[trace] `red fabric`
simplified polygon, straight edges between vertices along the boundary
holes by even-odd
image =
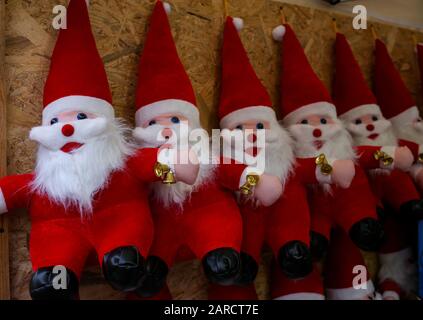
[[[183,246],[187,246],[194,253],[196,258],[202,259],[204,255],[210,251],[223,247],[232,248],[238,251],[240,250],[242,237],[242,223],[238,207],[232,195],[228,192],[223,191],[215,182],[211,181],[195,192],[191,194],[191,198],[184,203],[183,212],[176,205],[169,208],[165,208],[154,200],[151,201],[151,209],[153,213],[153,218],[155,226],[155,237],[151,250],[151,254],[162,258],[170,268],[174,262],[179,250]]]
[[[379,251],[379,253],[385,254],[397,252],[405,249],[410,246],[409,240],[409,236],[408,232],[409,226],[402,220],[395,217],[389,216],[384,223],[385,239]]]
[[[71,0],[67,10],[67,29],[61,29],[51,58],[50,71],[44,89],[44,107],[50,103],[60,98],[72,95],[81,95],[100,98],[112,104],[112,98],[106,74],[101,57],[99,55],[91,29],[86,2],[85,0]]]
[[[375,152],[376,152],[382,149],[382,147],[378,146],[356,146],[355,149],[358,156],[358,162],[361,168],[363,168],[365,171],[380,168],[380,160],[376,160],[374,156]]]
[[[312,272],[304,278],[294,280],[286,277],[277,265],[273,263],[271,275],[270,288],[270,294],[272,299],[279,298],[290,294],[305,293],[313,293],[317,294],[324,295],[324,291],[323,282],[320,274],[317,268],[315,266]]]
[[[416,200],[420,199],[419,194],[413,182],[411,177],[406,173],[396,169],[395,169],[389,174],[379,174],[370,176],[372,188],[377,198],[381,199],[384,203],[388,205],[398,213],[401,205],[412,200]]]
[[[303,49],[294,32],[289,25],[285,25],[286,31],[283,40],[282,60],[281,89],[282,116],[284,117],[301,107],[316,102],[327,102],[332,103],[330,95],[327,89],[313,70],[303,50]]]
[[[419,152],[420,146],[416,143],[411,141],[405,140],[400,139],[398,142],[399,146],[405,146],[409,148],[409,149],[412,153],[415,161],[418,161],[419,159]]]
[[[244,171],[247,166],[243,164],[233,163],[224,164],[224,158],[221,158],[218,173],[219,182],[223,187],[233,191],[238,191],[240,186],[239,187],[241,177]]]
[[[421,43],[417,45],[417,54],[419,66],[420,72],[420,78],[422,89],[422,96],[423,94],[423,44]]]
[[[338,229],[334,229],[332,235],[324,268],[324,277],[325,287],[331,289],[336,289],[349,288],[353,286],[353,279],[358,275],[354,271],[354,267],[359,265],[366,266],[360,251],[354,244],[346,233],[342,230]],[[371,278],[369,274],[367,278]]]
[[[178,55],[177,50],[172,35],[168,18],[161,1],[157,1],[150,20],[150,24],[143,50],[140,60],[138,72],[138,82],[136,94],[136,106],[137,110],[146,105],[159,101],[170,99],[177,99],[186,101],[196,105],[195,95],[190,80]]]
[[[144,182],[151,182],[160,181],[161,179],[155,175],[155,173],[153,169],[157,161],[158,154],[159,150],[158,148],[144,148],[137,150],[135,156],[131,157],[128,162],[128,168],[135,174],[137,178]]]
[[[332,191],[330,194],[319,187],[314,188],[310,199],[311,203],[310,205],[316,212],[316,214],[324,214],[328,215],[331,221],[338,225],[347,233],[348,233],[353,224],[365,218],[372,218],[377,219],[377,215],[376,210],[377,202],[368,182],[366,175],[360,167],[356,166],[355,170],[356,174],[349,188],[345,189],[339,188],[341,187],[332,186]]]
[[[269,94],[257,76],[250,62],[242,43],[237,30],[234,25],[232,17],[227,17],[224,32],[222,52],[222,65],[221,88],[221,92],[219,110],[219,115],[220,119],[233,112],[246,107],[257,106],[262,106],[271,107],[272,103]]]
[[[242,251],[247,253],[251,256],[258,262],[261,260],[261,249],[265,243],[270,246],[275,256],[277,256],[279,249],[288,242],[295,240],[299,240],[306,244],[310,242],[309,234],[310,226],[310,215],[305,187],[294,177],[286,183],[284,192],[280,199],[270,207],[253,207],[249,204],[245,204],[240,206],[243,222],[243,234]]]
[[[341,115],[357,107],[368,104],[376,104],[376,99],[368,86],[357,61],[354,56],[350,46],[346,38],[343,34],[337,33],[335,45],[335,67],[336,71],[333,83],[333,89],[332,96],[338,111],[338,115]]]
[[[304,184],[316,184],[320,182],[317,180],[316,171],[316,158],[297,158],[296,161],[295,173],[298,179]]]
[[[381,40],[377,39],[375,43],[375,57],[374,88],[378,103],[381,108],[383,113],[387,119],[394,117],[406,110],[416,105],[414,100],[404,83],[389,54],[385,45]]]
[[[319,234],[323,236],[328,240],[330,239],[330,235],[332,227],[334,226],[334,222],[333,218],[331,214],[331,206],[326,204],[327,198],[325,197],[317,198],[313,198],[313,190],[310,190],[311,199],[310,201],[311,207],[310,205],[311,219],[311,225],[310,229],[314,232]]]
[[[234,285],[230,286],[223,286],[216,284],[209,284],[208,293],[208,299],[211,300],[258,300],[258,298],[254,284],[251,284],[247,286],[238,286]]]
[[[127,168],[123,170],[112,173],[107,186],[95,196],[93,203],[93,211],[90,217],[82,219],[78,210],[73,207],[66,208],[59,204],[53,202],[46,196],[30,191],[29,186],[32,180],[29,175],[1,178],[0,186],[10,211],[19,207],[28,207],[31,219],[30,254],[34,271],[42,267],[58,265],[63,265],[72,270],[79,277],[88,255],[95,250],[101,264],[106,253],[118,247],[125,246],[135,246],[144,257],[148,254],[153,238],[153,225],[147,199],[147,190],[144,184],[140,184],[131,169]]]
[[[397,293],[400,297],[400,299],[404,298],[406,294],[396,282],[392,280],[388,279],[386,279],[386,280],[379,284],[378,287],[378,291],[382,294],[387,291],[392,291]]]

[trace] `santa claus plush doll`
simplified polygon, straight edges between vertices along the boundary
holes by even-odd
[[[416,50],[419,67],[420,73],[420,79],[422,90],[422,96],[423,94],[423,43],[418,43],[416,46]]]
[[[222,166],[220,172],[221,182],[236,194],[242,214],[244,230],[241,257],[242,273],[236,284],[244,288],[227,288],[220,290],[215,286],[210,287],[209,298],[229,298],[232,291],[232,299],[248,299],[254,296],[252,283],[257,273],[261,250],[264,244],[268,244],[273,251],[276,263],[286,278],[295,279],[307,276],[312,270],[309,248],[310,213],[307,202],[305,185],[311,183],[328,182],[316,168],[315,158],[301,159],[296,167],[292,146],[292,140],[278,122],[269,95],[253,70],[238,33],[243,25],[243,19],[228,17],[225,26],[222,53],[222,72],[221,93],[219,110],[220,124],[225,142],[231,147],[233,164]],[[258,183],[247,192],[243,192],[245,184],[253,174],[257,177]],[[238,145],[229,139],[240,133],[251,145],[244,144]],[[262,134],[264,141],[259,140]]]
[[[413,162],[413,156],[407,147],[400,147],[390,122],[383,115],[372,93],[366,83],[359,66],[344,35],[338,33],[336,40],[336,75],[334,81],[333,97],[338,109],[338,113],[353,137],[353,142],[357,146],[359,155],[367,159],[371,160],[371,155],[366,155],[369,146],[375,146],[373,161],[369,161],[364,166],[368,173],[372,188],[381,204],[385,209],[384,218],[385,222],[386,242],[381,248],[381,290],[385,298],[386,281],[395,282],[397,278],[404,288],[403,292],[397,292],[396,297],[404,296],[415,280],[408,270],[413,269],[411,249],[405,237],[407,226],[389,213],[400,213],[406,215],[413,215],[407,210],[421,210],[419,195],[411,178],[408,173],[400,171],[409,169]],[[375,162],[378,153],[384,153],[393,160],[386,166],[383,159],[379,161],[381,165],[378,169]]]
[[[134,135],[144,150],[160,147],[158,173],[162,175],[163,181],[151,184],[151,205],[155,227],[155,236],[147,264],[147,276],[136,293],[144,297],[153,296],[161,290],[164,285],[168,271],[174,263],[179,249],[187,246],[197,259],[201,259],[205,275],[211,282],[226,285],[232,284],[238,276],[240,268],[240,258],[239,254],[242,235],[242,225],[238,207],[232,195],[218,184],[217,177],[218,168],[214,153],[210,150],[210,157],[204,157],[209,147],[208,139],[199,147],[195,134],[205,132],[201,128],[199,114],[193,89],[188,76],[179,58],[172,36],[166,11],[171,12],[168,4],[157,1],[150,21],[150,25],[140,62],[136,102],[136,127]],[[190,185],[177,179],[181,175],[191,174],[194,184]],[[185,165],[181,160],[183,154],[187,156]]]
[[[301,158],[317,157],[316,161],[321,167],[322,173],[328,173],[336,166],[340,166],[342,174],[354,176],[349,187],[344,189],[334,186],[329,188],[316,186],[312,190],[311,206],[326,213],[336,225],[340,226],[352,239],[355,244],[362,249],[373,251],[378,249],[383,238],[383,228],[377,219],[376,208],[376,202],[369,186],[366,175],[362,169],[353,165],[357,157],[352,144],[351,136],[337,117],[336,109],[326,88],[312,69],[297,38],[289,25],[285,25],[274,28],[273,35],[276,40],[283,40],[281,90],[281,97],[283,122],[294,138],[296,157]],[[338,164],[332,160],[338,159]],[[329,181],[331,176],[327,176]]]
[[[34,274],[31,279],[30,292],[33,299],[78,299],[78,283],[86,258],[91,251],[95,250],[107,281],[116,289],[124,291],[135,290],[145,272],[145,262],[153,237],[153,226],[148,205],[145,182],[161,180],[153,174],[158,154],[158,149],[136,152],[123,134],[128,131],[119,119],[115,119],[107,77],[92,34],[85,0],[71,0],[67,12],[67,29],[61,30],[51,59],[51,65],[44,91],[44,107],[42,115],[42,125],[31,130],[29,138],[39,143],[35,172],[31,174],[4,177],[0,181],[0,214],[22,207],[29,210],[32,225],[29,247]],[[66,286],[57,289],[55,278],[58,274],[56,266],[64,266],[66,273]]]

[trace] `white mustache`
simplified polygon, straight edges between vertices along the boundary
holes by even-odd
[[[93,138],[101,135],[107,131],[108,120],[104,118],[98,118],[94,119],[87,119],[64,123],[57,123],[53,125],[41,126],[35,127],[31,129],[29,136],[30,139],[37,142],[46,148],[54,151],[58,151],[66,144],[70,142],[86,143]],[[63,135],[62,130],[63,126],[68,125],[68,124],[73,126],[74,132],[71,136],[67,137]]]
[[[133,131],[133,135],[140,143],[154,147],[158,147],[164,144],[170,144],[174,146],[180,146],[184,145],[190,141],[188,141],[189,135],[189,125],[181,123],[177,125],[168,126],[156,125],[149,126],[145,128],[140,127],[136,127]],[[160,133],[166,128],[171,129],[172,133],[171,138],[167,139]]]
[[[364,124],[357,125],[353,123],[349,123],[347,124],[347,128],[349,132],[356,136],[367,136],[373,134],[381,134],[383,133],[391,127],[391,122],[388,120],[379,120],[372,123],[375,129],[372,131],[368,131],[366,127],[368,125]]]
[[[297,141],[305,142],[309,142],[313,141],[317,139],[320,140],[329,140],[333,137],[342,129],[341,125],[337,124],[329,124],[318,126],[314,126],[303,124],[296,124],[289,127],[290,132]],[[317,138],[313,136],[313,131],[317,129],[321,130],[322,135]]]

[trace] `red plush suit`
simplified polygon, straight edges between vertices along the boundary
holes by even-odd
[[[215,180],[211,180],[203,185],[197,190],[191,194],[190,198],[183,205],[183,211],[176,204],[166,209],[161,203],[151,200],[151,207],[155,228],[155,236],[150,255],[159,257],[164,260],[169,268],[174,264],[178,252],[182,247],[187,246],[194,254],[198,259],[202,259],[208,252],[220,248],[231,248],[239,252],[240,251],[242,236],[242,223],[238,207],[231,193],[222,189]]]
[[[70,207],[66,209],[63,205],[52,202],[47,196],[32,191],[31,184],[34,178],[33,174],[20,175],[5,177],[0,180],[0,188],[5,201],[3,211],[12,211],[18,208],[25,208],[29,210],[31,220],[30,253],[33,271],[43,267],[62,265],[71,269],[79,278],[88,255],[94,248],[97,253],[100,264],[102,264],[104,255],[117,247],[128,246],[135,246],[142,255],[146,258],[153,239],[153,226],[147,199],[147,192],[144,184],[139,184],[139,178],[146,182],[158,180],[154,174],[153,167],[157,160],[157,149],[153,149],[141,152],[129,160],[127,167],[111,174],[107,186],[94,196],[92,217],[82,219],[78,209]]]

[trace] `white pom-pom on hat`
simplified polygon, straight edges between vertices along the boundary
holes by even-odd
[[[168,15],[170,14],[172,10],[171,5],[167,2],[163,2],[163,6],[165,10]]]
[[[238,31],[242,30],[244,25],[243,19],[242,19],[238,17],[233,17],[233,23],[235,27]]]
[[[278,41],[282,41],[285,33],[286,29],[283,25],[280,25],[273,29],[272,34],[274,40]]]

